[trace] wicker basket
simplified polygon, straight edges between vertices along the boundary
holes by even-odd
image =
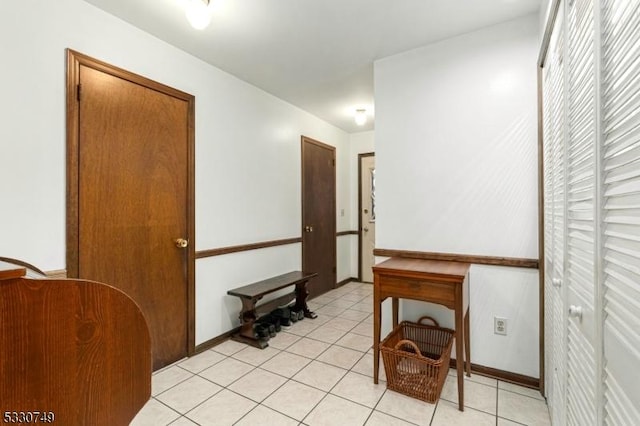
[[[435,319],[426,316],[419,319],[417,323],[403,321],[387,336],[381,344],[381,349],[387,380],[387,388],[418,399],[433,403],[438,400],[448,372],[451,350],[455,333],[452,329],[441,328]],[[422,324],[426,319],[433,322],[434,326]]]

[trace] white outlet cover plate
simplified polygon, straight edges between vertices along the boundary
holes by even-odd
[[[494,317],[494,333],[500,335],[507,335],[507,327],[508,321],[506,318],[500,317]]]

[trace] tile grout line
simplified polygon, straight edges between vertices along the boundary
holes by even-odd
[[[321,352],[306,365],[293,375],[289,378],[287,378],[287,382],[284,383],[270,394],[270,395],[266,397],[261,401],[264,401],[270,397],[274,393],[288,382],[291,381],[307,386],[320,391],[324,393],[324,395],[302,419],[301,423],[304,423],[304,421],[327,397],[330,394],[335,397],[357,404],[373,411],[373,409],[357,402],[331,393],[331,392],[344,378],[348,373],[352,371],[353,366],[355,366],[361,360],[366,356],[368,350],[362,353],[362,355],[354,363],[351,368],[347,369],[343,369],[343,368],[323,361],[318,359],[321,355],[325,353],[333,346],[344,347],[335,343],[324,342],[320,341],[329,345],[326,349]],[[327,365],[328,365],[345,370],[346,372],[341,378],[337,380],[335,384],[327,391],[320,389],[308,384],[300,382],[294,378],[297,374],[309,365],[309,364],[314,361]],[[358,326],[364,319],[360,321],[353,321],[358,323],[352,329]],[[322,327],[332,320],[330,320],[317,327]],[[286,347],[288,348],[299,341],[297,341]],[[359,352],[363,351],[358,351],[351,348],[344,348]],[[302,338],[307,337],[308,339],[308,335],[304,336],[301,336]],[[259,402],[258,405],[263,405],[262,402]],[[319,341],[315,339],[309,338],[311,340]],[[278,373],[271,372],[271,373],[279,375]],[[334,319],[339,317],[333,317]],[[347,330],[346,333],[350,333]],[[309,332],[310,334],[313,330]],[[338,331],[343,331],[342,329]],[[280,377],[285,377],[284,375]],[[372,414],[370,412],[369,416]],[[275,410],[273,411],[280,412]],[[358,374],[360,373],[355,372]],[[303,355],[298,355],[301,356]],[[269,408],[271,407],[266,407]],[[285,413],[280,413],[283,414]]]
[[[219,394],[223,390],[227,390],[249,400],[254,401],[244,396],[239,394],[228,388],[228,387],[247,375],[252,372],[259,368],[259,367],[238,359],[232,357],[234,355],[246,348],[244,348],[234,352],[231,356],[220,353],[226,357],[202,370],[198,373],[192,373],[193,375],[198,377],[211,383],[221,388],[209,397],[204,400],[187,411],[183,416],[188,418],[190,421],[194,421],[192,419],[186,416],[186,415],[205,403],[215,396]],[[216,382],[205,377],[200,375],[202,372],[220,363],[230,358],[231,358],[235,361],[237,361],[252,367],[252,369],[243,374],[231,382],[227,385],[222,385]]]
[[[377,408],[380,402],[388,392],[394,392],[385,387],[385,390],[378,401],[374,407],[370,416],[375,412],[378,412],[390,417],[394,418],[413,425],[417,425],[417,424],[406,419],[401,418],[395,415],[382,411],[377,410]]]
[[[154,397],[149,398],[152,399],[168,408],[172,411],[178,414],[178,418],[177,418],[173,420],[169,423],[167,423],[167,425],[171,423],[172,423],[178,419],[183,416],[183,414],[179,412],[172,407],[159,400]]]
[[[330,345],[315,358],[310,358],[299,355],[297,355],[310,360],[310,362],[302,368],[291,377],[290,378],[277,373],[275,373],[260,367],[267,362],[278,355],[276,355],[266,360],[257,366],[255,366],[246,362],[233,357],[233,356],[245,349],[237,351],[223,359],[202,370],[201,372],[206,370],[211,367],[221,362],[225,359],[231,358],[239,362],[252,366],[253,368],[236,379],[227,385],[223,386],[198,374],[194,374],[222,388],[216,392],[208,398],[203,401],[199,404],[190,409],[185,415],[198,407],[219,393],[223,389],[227,390],[251,401],[256,403],[256,406],[254,407],[246,413],[239,419],[236,421],[239,421],[247,415],[252,411],[258,406],[261,405],[268,409],[272,410],[296,421],[299,421],[296,419],[294,419],[286,414],[267,406],[262,403],[276,392],[281,388],[287,383],[291,381],[307,386],[325,393],[325,395],[312,409],[307,415],[323,400],[329,392],[314,387],[307,384],[302,383],[292,378],[299,372],[303,370],[311,362],[316,361],[324,364],[334,366],[332,365],[316,359],[329,349],[333,344],[322,342]],[[262,370],[286,379],[284,383],[276,388],[272,392],[259,402],[240,394],[229,388],[232,385],[240,380],[244,377],[257,369]],[[280,351],[280,353],[286,351],[286,348]],[[297,341],[287,347],[288,348],[297,342]],[[333,366],[339,368],[341,367]],[[350,370],[345,370],[348,372]],[[190,420],[192,419],[186,417]],[[356,363],[360,361],[358,360]]]
[[[432,425],[435,419],[435,415],[441,400],[439,397],[438,399],[435,403],[435,406],[432,414],[431,419],[429,423],[430,426]]]
[[[171,368],[175,367],[179,368],[184,371],[188,372],[191,376],[179,381],[162,391],[155,395],[152,394],[151,397],[154,398],[161,395],[192,378],[192,377],[196,375],[196,374],[186,369],[179,366],[179,364],[175,364],[173,365],[167,366],[165,370],[165,368],[163,368],[162,372],[167,371]],[[182,360],[178,362],[183,362]],[[153,386],[152,388],[152,393],[153,391]],[[153,379],[153,374],[152,377]]]
[[[291,381],[304,385],[322,392],[325,394],[303,418],[302,420],[293,419],[303,424],[305,418],[326,398],[330,391],[326,391],[304,383],[300,382],[294,378],[298,373],[308,366],[311,362],[315,361],[326,365],[330,365],[334,367],[341,368],[324,362],[317,359],[334,345],[326,342],[321,342],[329,344],[327,348],[321,352],[313,359],[306,357],[304,358],[310,359],[310,362],[289,378],[290,377],[283,376],[277,373],[272,372],[270,373],[278,375],[287,379],[283,384],[262,400],[262,402],[259,402],[258,405],[262,405],[267,408],[291,418],[291,417],[272,408],[262,404],[262,403],[271,396],[279,389],[283,387],[287,383]],[[336,384],[341,380],[340,378],[336,383]],[[301,355],[297,356],[305,357]],[[348,374],[349,370],[346,370]],[[293,345],[292,343],[289,347]],[[343,374],[342,378],[345,376]],[[303,338],[306,336],[302,336]],[[322,325],[318,326],[321,327]]]
[[[512,394],[516,394],[516,395],[525,397],[542,402],[544,402],[546,405],[546,401],[543,399],[535,397],[518,392],[507,389],[498,389],[504,392],[508,392]],[[530,388],[526,388],[524,389],[528,389]]]
[[[498,426],[498,422],[499,406],[499,382],[496,382],[496,418],[495,420],[496,426]]]
[[[368,348],[353,364],[349,369],[346,369],[346,373],[327,391],[323,397],[307,414],[303,419],[301,423],[303,423],[314,410],[326,399],[329,394],[333,396],[358,405],[366,408],[371,410],[371,411],[365,420],[363,426],[367,422],[373,412],[379,401],[382,397],[383,393],[376,403],[376,405],[372,408],[351,400],[331,393],[340,382],[346,377],[349,372],[352,372],[353,367],[359,362],[367,355]],[[362,323],[369,315],[362,320],[356,322],[359,322],[353,327],[345,332],[345,334],[338,339],[333,343],[329,343],[330,346],[324,351],[316,357],[315,361],[326,364],[331,365],[333,364],[326,363],[318,359],[321,355],[327,351],[333,346],[337,346],[342,347],[341,345],[337,345],[336,341],[337,342],[353,329]],[[355,303],[337,316],[334,316],[334,319],[337,318],[347,310],[352,308],[355,304]],[[324,325],[325,325],[332,320],[328,320]],[[369,296],[364,296],[361,300],[365,300],[363,299]],[[353,350],[355,350],[351,348],[345,348]],[[328,343],[327,341],[323,343]],[[315,339],[309,338],[313,340]],[[361,302],[356,302],[357,303]]]
[[[371,408],[352,400],[331,393],[336,387],[352,370],[355,365],[362,360],[369,350],[367,349],[349,369],[346,369],[346,373],[327,391],[323,397],[307,414],[303,419],[302,422],[304,425],[304,420],[326,399],[329,394],[333,396],[358,405],[366,408],[371,410],[371,411],[365,420],[363,426],[368,420],[375,409],[376,408]],[[338,339],[332,343],[328,343],[331,345],[317,357],[316,357],[315,361],[319,362],[324,363],[324,362],[318,359],[321,355],[327,351],[333,346],[344,347],[336,343],[352,330],[359,325],[369,316],[367,315],[363,320],[357,321],[353,321],[358,323],[353,327],[346,331],[345,330],[345,334]],[[340,318],[340,315],[344,314],[347,310],[352,309],[355,304],[362,302],[363,299],[369,296],[364,296],[360,301],[356,302],[347,308],[340,314],[339,314],[333,318]],[[376,403],[375,407],[379,401],[379,398]],[[331,321],[330,319],[325,325]],[[345,348],[353,350],[355,350],[351,348]],[[331,365],[333,364],[326,363],[325,364]],[[355,310],[360,312],[357,308]],[[338,331],[344,331],[343,329]]]
[[[287,415],[264,405],[261,403],[290,381],[292,381],[313,388],[325,393],[323,397],[306,415],[303,420],[330,394],[338,398],[354,403],[358,405],[372,410],[369,417],[374,410],[376,410],[352,400],[330,393],[343,379],[350,372],[360,375],[364,377],[369,377],[352,369],[368,354],[369,349],[363,351],[337,344],[337,341],[341,339],[355,328],[366,322],[372,313],[353,309],[353,310],[367,315],[360,320],[352,320],[348,318],[339,317],[345,312],[351,309],[355,304],[360,303],[371,295],[364,295],[358,302],[354,302],[350,307],[346,308],[337,316],[326,314],[325,315],[332,318],[317,327],[318,328],[337,318],[355,322],[356,324],[347,331],[335,329],[344,333],[339,339],[332,343],[322,341],[308,337],[308,334],[313,332],[315,329],[302,336],[291,333],[289,333],[299,338],[287,346],[283,349],[276,349],[278,353],[269,358],[257,365],[252,364],[234,357],[246,347],[228,354],[216,351],[214,348],[208,349],[224,357],[223,358],[204,368],[196,372],[186,369],[179,364],[188,359],[179,360],[176,364],[167,366],[167,370],[172,367],[177,367],[190,374],[190,376],[176,383],[151,398],[178,414],[178,418],[173,420],[171,423],[175,422],[184,417],[190,421],[194,421],[186,415],[191,412],[217,395],[224,389],[235,394],[248,399],[257,405],[235,422],[239,421],[252,411],[259,405],[297,421],[299,421]],[[216,392],[183,414],[156,398],[195,376],[208,382],[220,387]],[[229,387],[240,380],[247,375],[258,369],[273,374],[286,379],[284,383],[275,389],[260,402],[255,401],[230,389]],[[333,385],[329,391],[325,391],[295,380],[293,377],[309,365],[313,361],[345,370],[345,374]],[[223,386],[199,374],[230,358],[252,367],[251,369],[236,379],[225,386]],[[279,374],[260,367],[283,352],[306,358],[309,362],[291,377],[283,376]],[[333,346],[350,350],[361,354],[349,369],[343,368],[317,359],[328,350]],[[300,339],[305,337],[315,341],[329,345],[328,347],[318,354],[315,358],[312,358],[286,351],[292,346],[296,344]],[[363,336],[357,333],[353,333],[363,337],[371,337],[369,336]],[[378,399],[376,406],[380,400]],[[367,321],[366,324],[371,324]]]
[[[351,401],[345,398],[342,398],[336,395],[330,393],[351,370],[350,369],[345,371],[347,372],[327,391],[326,392],[322,399],[311,409],[303,419],[302,421],[304,424],[304,420],[314,411],[316,407],[318,407],[321,402],[326,399],[329,394],[330,396],[330,394],[334,396],[351,402],[356,403],[355,401]],[[357,364],[364,355],[363,353],[363,356],[358,359],[353,365]],[[323,362],[318,360],[317,360],[319,362]],[[362,404],[358,404],[361,405],[362,407]],[[327,350],[329,349],[328,347]],[[368,408],[370,407],[365,407]]]
[[[275,412],[293,420],[297,422],[301,422],[300,421],[271,407],[269,407],[262,403],[271,396],[288,383],[288,381],[286,381],[275,389],[268,395],[259,402],[258,402],[238,393],[231,389],[228,389],[229,391],[238,395],[244,398],[251,400],[252,402],[256,402],[256,406],[251,409],[233,424],[236,424],[253,411],[258,407],[261,406],[267,409]]]

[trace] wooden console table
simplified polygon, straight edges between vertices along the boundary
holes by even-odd
[[[401,258],[391,258],[373,267],[374,277],[374,383],[378,384],[379,368],[379,349],[381,338],[381,303],[388,297],[392,297],[393,327],[398,326],[398,302],[400,298],[429,302],[442,305],[454,310],[456,340],[456,361],[458,385],[459,410],[464,411],[464,359],[463,352],[466,352],[466,373],[470,377],[469,296],[468,273],[470,267],[469,263]]]

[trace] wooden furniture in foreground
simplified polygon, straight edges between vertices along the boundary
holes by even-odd
[[[277,307],[287,304],[295,297],[295,310],[302,310],[306,318],[314,318],[318,316],[309,310],[306,301],[308,295],[307,282],[318,275],[315,273],[307,273],[299,271],[295,271],[277,276],[228,291],[226,294],[239,297],[242,302],[242,308],[239,316],[242,323],[239,333],[234,335],[233,339],[262,349],[268,346],[268,342],[256,338],[253,329],[254,324],[260,313],[268,312]],[[276,298],[257,306],[256,305],[264,296],[290,286],[295,286],[295,291]]]
[[[128,425],[151,395],[151,350],[149,333],[145,319],[135,302],[119,290],[102,283],[80,280],[25,279],[26,267],[0,262],[0,414],[11,423],[51,423],[69,425]]]
[[[374,383],[378,384],[381,329],[381,303],[388,297],[392,298],[393,327],[398,326],[398,302],[399,298],[409,299],[440,304],[454,310],[456,340],[456,361],[458,384],[459,410],[464,411],[464,384],[463,373],[464,359],[463,352],[466,352],[466,373],[470,377],[469,298],[468,275],[470,264],[466,263],[400,258],[392,258],[373,267],[374,277]]]

